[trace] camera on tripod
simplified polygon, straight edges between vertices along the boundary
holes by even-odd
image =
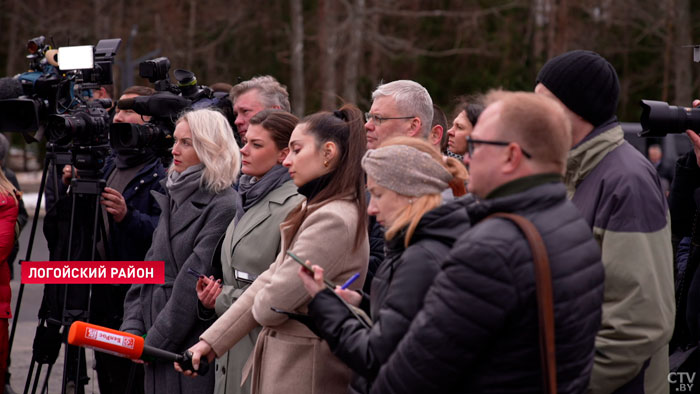
[[[119,124],[112,124],[111,129],[110,140],[113,148],[117,150],[133,149],[149,147],[159,156],[164,163],[169,163],[172,159],[169,149],[172,145],[172,136],[177,118],[186,110],[190,108],[216,107],[223,110],[227,106],[232,106],[227,96],[217,96],[209,87],[198,84],[195,74],[187,70],[177,69],[173,71],[177,84],[170,82],[169,73],[171,64],[167,56],[154,59],[139,63],[139,75],[154,84],[157,93],[151,96],[141,96],[119,100],[117,106],[121,109],[134,111],[143,116],[151,116],[150,121],[142,125],[125,123]],[[231,119],[230,124],[235,127]]]

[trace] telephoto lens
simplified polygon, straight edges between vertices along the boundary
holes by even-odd
[[[689,129],[695,131],[696,133],[700,132],[700,108],[691,108],[672,106],[665,102],[649,100],[641,100],[642,114],[640,120],[643,129],[639,136],[646,137],[663,137],[669,134],[676,134],[683,133]]]

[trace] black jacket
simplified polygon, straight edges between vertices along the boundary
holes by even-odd
[[[371,393],[541,393],[542,376],[538,340],[538,320],[532,259],[529,245],[518,228],[507,219],[483,219],[493,212],[515,212],[531,220],[541,233],[548,251],[553,281],[556,334],[558,393],[583,393],[588,387],[594,354],[594,340],[600,324],[604,274],[599,248],[592,236],[589,226],[566,196],[565,186],[558,182],[541,184],[521,192],[472,204],[467,208],[473,227],[459,238],[445,260],[408,332],[374,381]]]
[[[329,290],[325,290],[317,295],[309,305],[309,311],[322,338],[326,340],[334,354],[352,368],[356,374],[351,384],[350,392],[368,393],[371,382],[407,331],[411,321],[422,305],[424,296],[440,269],[440,264],[459,235],[469,228],[469,219],[465,210],[453,202],[441,206],[425,214],[418,224],[408,248],[404,248],[405,232],[399,233],[391,240],[386,242],[386,259],[381,263],[371,284],[370,312],[374,323],[371,329],[365,329]]]

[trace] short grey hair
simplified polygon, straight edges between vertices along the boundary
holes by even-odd
[[[258,76],[248,80],[236,84],[230,91],[231,100],[235,103],[237,97],[251,90],[256,89],[259,93],[260,100],[266,109],[278,108],[291,113],[291,108],[289,100],[289,96],[286,86],[281,84],[272,76],[266,75],[264,76]]]
[[[185,112],[176,123],[187,122],[191,132],[193,147],[200,161],[204,166],[203,174],[201,180],[201,186],[205,188],[210,192],[217,194],[233,185],[238,177],[241,162],[239,148],[233,136],[233,132],[229,123],[222,113],[214,109],[204,108]],[[170,165],[169,172],[174,171],[174,165]]]
[[[406,113],[399,114],[396,116],[417,116],[421,121],[421,134],[423,138],[427,138],[430,133],[433,116],[433,102],[427,90],[417,82],[409,80],[398,80],[384,84],[380,84],[372,94],[373,101],[379,97],[388,96],[393,97],[398,108]]]

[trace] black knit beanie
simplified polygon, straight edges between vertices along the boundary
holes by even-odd
[[[571,110],[595,126],[598,126],[615,116],[619,95],[619,81],[614,67],[604,58],[595,52],[582,50],[576,50],[562,54],[551,59],[543,66],[537,77],[536,83],[542,83]]]

